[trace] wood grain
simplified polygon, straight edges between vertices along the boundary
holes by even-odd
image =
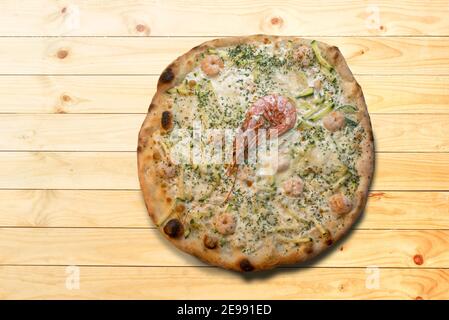
[[[150,220],[140,191],[122,190],[0,190],[0,226],[7,227],[85,227],[154,228]],[[378,192],[370,192],[369,199],[364,213],[355,228],[360,229],[448,229],[449,223],[449,192]]]
[[[152,97],[155,91],[158,76],[62,76],[42,75],[40,76],[0,76],[0,113],[129,113],[146,113]],[[370,113],[449,113],[449,76],[401,76],[357,75],[357,80],[362,86]]]
[[[0,255],[0,265],[72,265],[157,266],[199,266],[204,265],[201,261],[177,249],[164,239],[156,229],[97,229],[85,228],[81,229],[65,228],[61,229],[49,228],[2,228],[0,232],[0,241],[2,248]],[[404,267],[449,268],[449,262],[449,230],[353,230],[344,241],[338,243],[336,247],[322,257],[308,263],[316,267],[366,267],[374,264],[380,267]],[[416,255],[420,256],[423,262],[416,262]]]
[[[391,153],[387,154],[376,154],[375,175],[374,180],[371,186],[371,190],[448,190],[449,174],[448,168],[449,154],[445,153],[426,154],[426,153]]]
[[[198,37],[183,37],[175,38],[169,37],[151,38],[27,38],[6,37],[0,39],[0,69],[2,75],[33,74],[41,75],[50,74],[119,74],[123,75],[134,74],[160,74],[165,67],[177,57],[197,45],[212,38]],[[340,48],[354,74],[368,74],[387,75],[396,74],[449,75],[449,58],[447,54],[449,47],[449,41],[443,37],[396,37],[392,38],[378,37],[315,37],[317,39]]]
[[[377,228],[400,229],[447,229],[449,226],[449,193],[445,192],[371,192],[369,198],[366,209],[357,228]]]
[[[41,150],[62,151],[66,150],[73,151],[135,151],[137,147],[137,136],[145,116],[141,114],[134,115],[99,115],[89,114],[81,115],[75,114],[69,115],[57,114],[55,115],[0,115],[0,134],[3,138],[0,143],[0,150]]]
[[[0,113],[102,113],[146,113],[156,88],[157,76],[62,76],[43,75],[39,76],[0,76]]]
[[[0,118],[0,150],[55,151],[135,151],[137,136],[145,116],[144,114],[99,115],[88,114],[18,115],[2,114]],[[449,114],[439,115],[439,116],[423,114],[399,114],[394,116],[387,114],[372,114],[371,118],[376,141],[376,151],[381,152],[445,152],[449,150]]]
[[[5,189],[124,189],[140,189],[137,177],[136,156],[134,152],[2,152],[0,159],[0,188]],[[376,190],[449,190],[449,173],[447,166],[449,159],[449,153],[377,153],[375,177],[371,189]]]
[[[445,152],[449,151],[449,115],[445,115],[410,114],[404,115],[374,114],[370,116],[372,123],[375,139],[376,151],[383,152]]]
[[[246,299],[250,298],[255,299],[415,299],[419,297],[425,299],[449,299],[449,271],[444,269],[394,269],[322,268],[286,269],[243,276],[215,268],[129,267],[79,267],[80,285],[78,290],[66,284],[74,273],[74,268],[46,266],[1,266],[0,271],[0,299],[48,299],[52,298],[65,299]],[[378,287],[373,279],[375,275],[379,275]],[[27,288],[22,290],[16,288]]]
[[[363,90],[370,114],[375,113],[449,113],[449,77],[443,76],[380,76],[358,75],[356,78]]]
[[[426,1],[410,0],[365,2],[312,0],[220,1],[200,0],[193,4],[178,0],[111,0],[107,1],[3,0],[0,4],[0,299],[94,299],[208,299],[213,298],[252,299],[449,299],[449,76],[449,6],[446,0]],[[339,46],[364,91],[372,121],[376,140],[376,171],[365,213],[349,235],[328,254],[306,265],[286,267],[262,274],[240,275],[204,265],[194,258],[178,251],[161,237],[150,221],[139,189],[135,150],[137,133],[154,92],[158,76],[168,63],[191,48],[212,38],[257,33],[305,36]],[[65,283],[72,270],[66,265],[80,265],[80,289],[70,290]],[[371,287],[369,280],[374,271],[380,274],[379,287]]]
[[[0,226],[58,227],[131,227],[148,228],[152,226],[140,191],[119,190],[115,191],[105,190],[0,190]],[[442,221],[436,217],[440,214],[436,213],[435,221]]]
[[[107,152],[70,152],[66,153],[42,152],[3,152],[0,158],[0,188],[14,189],[19,188],[34,189],[38,188],[51,189],[138,189],[139,185],[137,177],[137,163],[135,153]]]
[[[182,1],[153,1],[135,0],[123,2],[118,0],[102,1],[72,1],[68,4],[53,0],[48,0],[37,2],[30,0],[23,1],[19,4],[12,0],[1,2],[0,8],[3,15],[0,25],[1,35],[45,35],[58,36],[63,35],[130,36],[233,35],[260,33],[319,35],[447,35],[449,28],[447,20],[448,6],[446,1],[423,2],[414,0],[402,0],[393,2],[382,0],[371,4],[343,1],[303,1],[299,3],[293,0],[254,2],[250,0],[217,2],[209,1],[196,1],[194,6]]]

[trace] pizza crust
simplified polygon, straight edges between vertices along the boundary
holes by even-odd
[[[326,226],[329,230],[328,234],[322,235],[321,240],[316,242],[301,245],[297,251],[293,251],[286,255],[278,253],[269,242],[258,253],[257,257],[248,257],[238,250],[234,250],[230,255],[221,255],[220,250],[207,248],[203,243],[204,239],[177,237],[171,237],[164,231],[164,223],[177,215],[166,217],[167,213],[173,210],[174,200],[170,195],[170,185],[174,181],[160,176],[157,171],[158,156],[152,136],[157,132],[168,132],[171,128],[170,122],[171,102],[164,94],[165,91],[181,83],[184,78],[196,65],[195,60],[200,54],[210,48],[216,48],[247,43],[263,43],[290,40],[301,43],[311,42],[300,38],[260,35],[254,35],[246,37],[232,37],[208,41],[194,48],[178,58],[162,72],[157,85],[157,91],[153,98],[140,131],[137,150],[138,174],[146,206],[150,216],[163,235],[178,248],[195,256],[207,263],[238,271],[253,271],[273,268],[280,265],[298,263],[309,259],[319,254],[341,238],[350,228],[357,219],[365,207],[374,167],[374,147],[373,136],[367,108],[361,88],[353,76],[338,48],[318,41],[319,48],[341,77],[343,89],[347,99],[358,107],[357,117],[367,134],[361,143],[362,154],[359,159],[356,167],[360,176],[360,180],[352,210],[344,216],[344,228],[332,230],[332,225]]]

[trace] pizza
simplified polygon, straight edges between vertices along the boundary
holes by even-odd
[[[149,214],[159,231],[177,247],[210,264],[238,271],[257,271],[305,261],[326,250],[349,230],[364,208],[374,167],[373,136],[369,117],[361,88],[354,78],[338,48],[315,40],[290,37],[255,35],[217,39],[203,43],[178,58],[163,71],[139,134],[137,151],[139,180]]]

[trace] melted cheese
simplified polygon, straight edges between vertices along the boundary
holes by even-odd
[[[236,129],[242,124],[247,108],[258,98],[273,93],[284,95],[297,105],[297,122],[295,127],[279,138],[278,155],[265,154],[254,164],[239,166],[237,178],[227,175],[227,167],[222,165],[202,166],[187,164],[181,165],[183,183],[179,185],[180,198],[184,201],[187,208],[184,221],[194,221],[195,228],[191,228],[189,237],[215,231],[211,220],[217,212],[230,212],[235,215],[237,223],[235,233],[221,237],[221,249],[237,248],[246,254],[257,254],[257,250],[269,239],[275,242],[276,247],[293,246],[314,241],[310,234],[314,226],[323,234],[327,232],[323,226],[329,218],[321,212],[328,211],[327,198],[336,188],[351,197],[358,183],[354,167],[358,156],[358,147],[357,133],[363,133],[361,128],[345,128],[332,134],[322,127],[322,118],[308,119],[308,114],[315,109],[319,110],[324,102],[334,107],[346,103],[341,93],[338,74],[335,83],[330,82],[329,75],[323,74],[318,62],[314,61],[310,67],[304,68],[291,59],[291,44],[287,43],[276,49],[271,45],[261,46],[252,51],[246,48],[221,48],[216,50],[216,54],[223,58],[225,67],[217,77],[207,77],[198,66],[186,76],[186,81],[193,80],[197,83],[196,89],[188,92],[174,92],[174,115],[177,128],[192,128],[193,121],[201,121],[204,128]],[[291,197],[284,194],[281,187],[282,183],[294,177],[300,177],[304,183],[304,193],[298,197]],[[312,96],[302,98],[297,95],[308,87],[312,87],[317,79],[322,82],[322,90],[316,90]],[[207,147],[208,141],[201,141],[200,150]],[[279,58],[273,57],[273,52],[277,53]],[[267,169],[275,174],[266,174]],[[226,202],[228,192],[230,196]]]

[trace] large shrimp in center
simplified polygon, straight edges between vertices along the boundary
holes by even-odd
[[[267,138],[272,138],[280,136],[295,126],[297,114],[295,106],[290,100],[280,95],[272,94],[263,97],[259,99],[247,110],[245,118],[234,142],[233,157],[233,162],[229,171],[230,174],[234,167],[235,168],[237,160],[241,154],[258,143],[257,140],[258,130],[262,128],[267,130]],[[243,148],[237,148],[236,139],[242,139],[243,144]]]
[[[248,130],[256,130],[261,127],[268,129],[277,136],[280,136],[295,126],[296,118],[296,108],[290,100],[280,95],[272,94],[273,95],[268,95],[257,100],[248,110],[244,121],[242,125],[242,131],[246,132]]]

